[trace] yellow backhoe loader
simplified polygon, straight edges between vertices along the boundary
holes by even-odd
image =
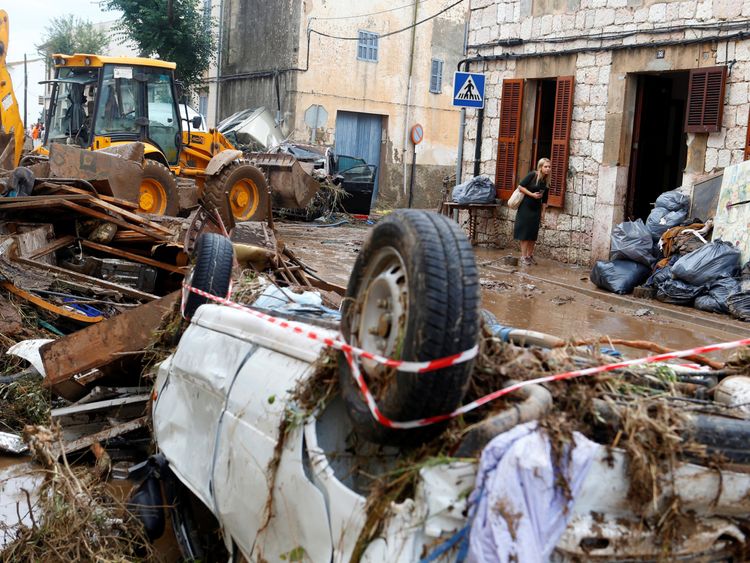
[[[14,92],[10,75],[6,65],[6,59],[9,35],[8,15],[4,10],[0,10],[0,168],[11,169],[17,166],[22,154],[24,139],[24,126]]]
[[[47,118],[44,147],[48,148],[52,143],[63,143],[93,150],[134,142],[143,142],[145,157],[139,202],[141,211],[158,214],[176,214],[179,208],[176,176],[195,178],[202,201],[226,213],[230,210],[236,221],[265,219],[269,208],[267,181],[262,170],[242,159],[242,152],[237,150],[215,129],[208,132],[191,130],[190,124],[183,130],[173,63],[154,59],[126,57],[109,57],[90,54],[54,55],[55,75]]]

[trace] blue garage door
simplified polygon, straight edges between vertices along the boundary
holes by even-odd
[[[373,192],[372,203],[377,199],[380,170],[381,133],[382,129],[382,116],[372,114],[338,111],[336,119],[335,148],[336,153],[339,154],[362,158],[368,163],[377,167],[377,173]]]

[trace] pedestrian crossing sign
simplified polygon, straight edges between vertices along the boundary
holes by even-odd
[[[483,108],[485,95],[485,75],[478,73],[455,72],[454,77],[454,85],[453,106],[475,108]]]

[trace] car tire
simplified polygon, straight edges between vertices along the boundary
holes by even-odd
[[[227,238],[221,235],[213,233],[204,233],[198,239],[195,251],[195,265],[186,280],[186,285],[190,286],[221,298],[226,298],[229,292],[234,261],[234,251],[231,241]],[[201,305],[210,302],[207,298],[188,291],[185,297],[183,315],[189,320]]]
[[[144,159],[139,195],[139,208],[141,212],[161,215],[176,216],[179,211],[179,199],[177,183],[175,177],[167,166],[153,159]]]
[[[217,209],[227,229],[237,221],[261,221],[266,219],[268,214],[268,186],[265,176],[261,170],[245,161],[237,160],[228,164],[216,175],[206,179],[201,199],[204,206],[211,210]]]
[[[476,344],[479,325],[479,291],[478,274],[473,251],[467,237],[457,224],[436,213],[417,210],[401,210],[391,214],[373,229],[358,256],[350,278],[342,311],[342,331],[349,344],[392,358],[415,361],[435,360],[468,350]],[[422,374],[398,371],[362,361],[361,368],[381,412],[393,421],[418,419],[450,412],[460,405],[468,384],[474,362],[465,362],[452,367]],[[444,424],[410,430],[390,429],[376,422],[351,375],[350,368],[342,354],[339,363],[340,388],[356,433],[373,442],[394,445],[405,445],[423,442],[443,430]]]

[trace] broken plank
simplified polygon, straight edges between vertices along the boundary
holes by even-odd
[[[78,212],[95,218],[113,223],[121,227],[139,232],[158,240],[169,242],[171,238],[159,232],[155,232],[138,225],[133,224],[118,217],[111,216],[75,203],[62,200],[60,202],[63,206]]]
[[[93,196],[89,194],[72,194],[70,195],[50,195],[38,196],[40,195],[9,197],[0,199],[0,206],[3,207],[9,206],[14,203],[25,203],[36,202],[42,199],[48,201],[62,200],[73,201],[93,199]]]
[[[51,410],[51,418],[53,419],[71,415],[89,413],[102,410],[112,410],[122,406],[137,403],[146,403],[149,399],[151,394],[146,394],[124,397],[68,406],[54,409]]]
[[[145,427],[147,423],[147,417],[144,416],[133,420],[119,424],[112,427],[79,439],[63,443],[63,450],[65,454],[78,451],[99,442],[105,442],[110,439],[117,436]],[[57,456],[62,455],[60,451]]]
[[[173,232],[157,223],[156,223],[149,220],[142,216],[109,203],[100,199],[92,199],[88,201],[89,204],[98,206],[104,209],[118,213],[131,220],[159,231],[171,236]]]
[[[119,249],[96,243],[86,240],[82,240],[81,244],[86,247],[137,262],[145,264],[171,272],[181,274],[185,274],[185,268],[182,268],[160,262],[143,256]]]
[[[32,253],[26,256],[27,259],[36,260],[71,244],[76,240],[76,237],[72,235],[67,235],[52,241],[48,244],[37,249]]]
[[[101,200],[129,209],[135,210],[139,209],[139,205],[133,202],[112,196],[101,194],[96,194],[96,197]],[[56,184],[52,182],[48,182],[42,185],[44,188],[65,191],[71,193],[93,195],[89,192],[80,188],[62,184]]]
[[[133,288],[112,282],[110,282],[59,267],[41,263],[31,260],[19,257],[14,259],[13,262],[50,272],[79,281],[85,282],[91,285],[115,291],[135,299],[146,300],[151,301],[159,298],[158,296],[137,290]]]
[[[94,326],[86,328],[42,346],[40,352],[45,369],[46,376],[43,385],[48,387],[71,378],[79,373],[103,366],[121,358],[122,354],[142,350],[152,342],[152,332],[158,328],[163,316],[169,312],[180,295],[180,290],[169,295],[118,315]]]
[[[103,316],[89,316],[66,309],[56,304],[47,301],[33,294],[21,289],[6,281],[1,281],[0,287],[51,313],[82,323],[98,323],[105,319]]]

